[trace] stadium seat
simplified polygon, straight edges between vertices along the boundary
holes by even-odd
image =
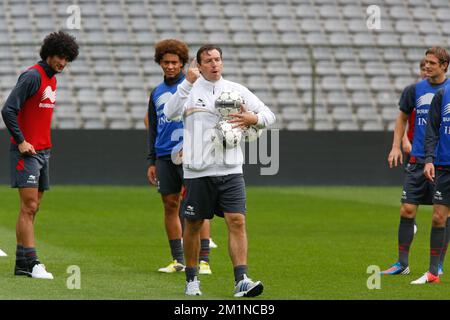
[[[335,76],[324,76],[322,79],[321,86],[323,90],[327,91],[338,90],[342,89],[342,84],[340,78]]]
[[[410,18],[408,11],[407,10],[406,11],[404,6],[394,6],[390,8],[389,12],[392,18],[396,19],[394,20],[400,19],[404,19],[406,20]]]
[[[354,18],[360,20],[361,16],[363,16],[365,13],[364,9],[360,6],[352,5],[347,5],[343,7],[342,8],[342,13],[345,18],[349,19]]]
[[[286,129],[291,130],[308,130],[310,127],[309,123],[304,121],[291,121],[287,124]]]
[[[394,33],[380,33],[382,34],[378,34],[377,41],[377,43],[381,46],[393,46],[398,45],[400,40],[400,36]]]
[[[359,128],[358,124],[354,121],[342,121],[337,123],[337,130],[342,131],[358,131],[359,129]]]
[[[229,18],[232,17],[243,17],[242,8],[240,5],[234,4],[229,4],[224,6],[224,15]]]
[[[381,117],[384,121],[385,122],[390,122],[395,121],[399,114],[399,110],[396,108],[392,106],[388,107],[385,107],[381,109]]]
[[[308,4],[301,4],[297,7],[296,12],[297,17],[301,19],[306,18],[314,18],[316,17],[316,13],[314,7],[311,6],[308,1]]]
[[[306,90],[311,90],[312,88],[312,78],[309,76],[301,76],[297,78],[297,80],[296,84],[297,88],[303,91]]]
[[[343,75],[347,76],[354,75],[352,76],[360,75],[363,71],[359,65],[356,61],[343,61],[340,66],[339,68],[339,72]]]
[[[365,64],[364,69],[365,73],[370,76],[375,76],[385,75],[388,73],[387,72],[385,68],[385,64],[382,63],[377,61],[370,61]]]
[[[272,16],[277,17],[275,18],[287,17],[291,17],[291,9],[290,7],[283,4],[276,4],[271,7]]]
[[[300,60],[300,61],[293,62],[290,68],[292,74],[297,75],[311,75],[312,73],[312,67],[309,61]]]
[[[319,76],[330,75],[337,75],[338,73],[338,71],[336,67],[334,62],[323,60],[325,61],[321,61],[317,62],[316,68],[316,72]]]
[[[409,33],[415,30],[416,28],[412,20],[406,19],[408,20],[397,20],[395,23],[395,29],[400,33]]]
[[[311,32],[307,34],[306,39],[306,43],[313,46],[327,45],[329,42],[328,43],[328,38],[322,33],[315,32]]]
[[[357,46],[371,46],[375,45],[375,38],[372,34],[366,33],[362,32],[364,33],[357,33],[353,35],[353,44]]]
[[[316,121],[314,125],[315,130],[321,131],[325,131],[334,130],[334,126],[332,122],[330,121]]]
[[[360,91],[356,91],[351,94],[351,100],[353,105],[364,105],[371,104],[372,98],[368,92],[369,91],[362,90]]]
[[[397,101],[399,100],[399,97],[396,97],[391,90],[387,91],[381,91],[377,93],[376,99],[377,105],[381,106],[382,107],[391,107],[397,105]]]
[[[224,76],[243,83],[266,99],[280,115],[279,127],[308,129],[310,120],[294,115],[295,121],[289,121],[287,114],[296,110],[304,115],[304,107],[311,103],[312,57],[316,66],[316,99],[326,114],[318,127],[342,130],[386,130],[393,118],[386,109],[393,106],[395,115],[399,96],[403,87],[414,81],[418,70],[417,66],[427,47],[434,45],[448,46],[450,33],[448,0],[431,0],[427,2],[419,0],[362,0],[357,3],[350,0],[269,0],[262,2],[258,0],[170,0],[154,0],[151,4],[137,0],[101,1],[79,0],[75,2],[82,7],[82,30],[73,32],[79,39],[83,49],[78,60],[65,71],[65,76],[58,78],[59,91],[58,101],[64,105],[80,106],[64,119],[57,119],[57,127],[102,128],[142,128],[141,113],[147,106],[149,91],[163,79],[161,69],[153,60],[155,42],[166,37],[182,38],[189,44],[191,55],[205,42],[218,43],[224,50]],[[67,3],[62,0],[46,1],[42,0],[9,0],[2,4],[0,15],[0,95],[4,99],[20,72],[35,62],[40,40],[50,32],[65,27]],[[336,119],[333,107],[358,108],[366,106],[380,108],[382,119]],[[382,17],[382,31],[368,30],[365,19],[366,9],[371,4],[380,5]],[[85,118],[89,105],[97,105],[102,111],[92,118]],[[116,119],[107,118],[115,112],[106,109],[120,106],[124,117]],[[290,111],[282,111],[282,107],[295,107]],[[291,84],[292,88],[287,89],[285,84]]]
[[[350,91],[354,91],[365,90],[367,87],[365,78],[361,76],[351,76],[347,78],[346,85],[348,90]]]
[[[244,45],[254,44],[255,42],[255,41],[252,34],[248,32],[238,32],[234,34],[233,34],[232,38],[233,42],[237,44]]]
[[[281,109],[282,111],[282,117],[283,117],[290,120],[288,121],[306,120],[304,119],[304,115],[302,112],[301,108],[295,107],[286,107],[286,106]]]

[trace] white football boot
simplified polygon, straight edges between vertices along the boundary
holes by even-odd
[[[196,276],[193,281],[186,281],[185,294],[191,296],[201,296],[202,294],[200,290],[200,282]]]
[[[52,274],[46,271],[45,266],[44,264],[37,264],[35,265],[34,265],[30,274],[30,275],[32,278],[43,279],[47,279],[51,280],[54,279]]]

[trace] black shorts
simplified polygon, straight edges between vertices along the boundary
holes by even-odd
[[[169,156],[168,158],[162,158],[156,159],[155,165],[156,165],[157,180],[157,184],[158,192],[162,194],[162,195],[175,194],[180,192],[182,187],[183,181],[183,172],[182,165],[175,165]]]
[[[419,205],[433,205],[433,198],[434,184],[428,180],[426,178],[423,173],[424,164],[416,163],[414,164],[408,163],[405,169],[405,177],[401,202],[410,204]]]
[[[246,210],[246,203],[245,184],[243,174],[231,174],[231,175],[212,177],[205,177],[189,179],[184,180],[186,191],[185,197],[182,203],[182,214],[185,218],[193,220],[204,219],[212,219],[216,215],[223,217],[225,213],[240,213],[245,214]]]
[[[440,204],[450,206],[450,167],[443,167],[435,166],[436,170],[435,171],[435,187],[433,197],[433,204]]]
[[[22,155],[19,151],[17,146],[12,144],[10,150],[10,165],[11,187],[14,188],[37,188],[41,191],[47,190],[50,188],[49,169],[50,149],[36,151],[37,155]]]

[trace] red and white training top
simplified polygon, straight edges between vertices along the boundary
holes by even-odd
[[[22,106],[17,116],[17,121],[20,129],[26,141],[32,145],[35,150],[40,150],[52,148],[50,129],[51,131],[51,121],[54,108],[56,101],[56,79],[55,74],[50,78],[46,73],[43,67],[38,64],[36,64],[29,69],[36,69],[40,75],[40,86],[36,93],[27,99]],[[16,141],[11,136],[11,143],[16,144]]]

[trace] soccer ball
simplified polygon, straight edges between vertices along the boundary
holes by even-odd
[[[217,111],[223,119],[230,119],[229,115],[231,114],[240,112],[240,108],[244,101],[239,92],[235,91],[227,92],[229,91],[223,91],[219,96],[215,102],[215,106]]]
[[[262,132],[262,130],[253,125],[244,130],[243,129],[242,135],[244,139],[245,142],[250,142],[255,141],[261,136]]]
[[[233,148],[237,146],[240,142],[242,138],[242,133],[241,129],[237,128],[233,128],[232,124],[225,120],[222,120],[215,126],[212,138],[213,143],[224,148]]]
[[[244,131],[243,129],[242,135],[244,139],[245,142],[251,142],[256,140],[261,136],[262,132],[262,130],[258,128],[254,125],[247,127]],[[247,111],[249,112],[254,114],[254,112],[252,111]]]

